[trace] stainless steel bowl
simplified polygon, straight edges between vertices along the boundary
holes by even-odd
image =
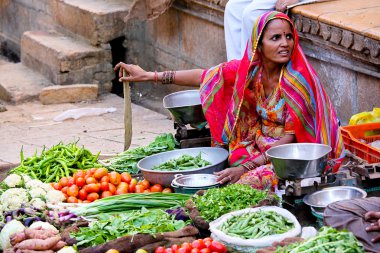
[[[168,109],[171,114],[176,122],[184,125],[189,124],[199,124],[207,122],[204,116],[200,99],[200,95],[198,90],[185,90],[187,91],[182,91],[169,94],[163,98],[163,104],[164,108]]]
[[[319,213],[319,214],[323,213],[325,208],[330,204],[337,201],[353,199],[358,198],[365,198],[368,194],[363,190],[357,187],[345,186],[337,186],[333,187],[329,187],[305,196],[303,199],[304,203],[310,206],[314,212]]]
[[[266,153],[271,162],[278,177],[287,180],[293,180],[320,176],[324,170],[328,159],[328,155],[332,150],[330,146],[322,144],[310,143],[294,143],[290,144],[286,144],[270,148]]]
[[[162,185],[166,187],[170,187],[172,182],[175,177],[175,174],[181,174],[185,175],[192,174],[211,174],[215,172],[223,170],[227,166],[228,151],[222,148],[210,147],[200,147],[196,148],[191,148],[174,150],[161,153],[149,156],[141,160],[137,163],[137,167],[141,170],[143,177],[152,183],[157,183]],[[189,170],[181,171],[160,171],[152,170],[153,167],[161,164],[171,159],[175,159],[185,154],[187,154],[196,157],[201,151],[202,155],[202,159],[209,161],[212,164],[201,168]]]
[[[174,179],[173,180],[171,185],[177,193],[193,194],[197,192],[199,190],[207,190],[207,189],[219,187],[219,183],[216,182],[217,177],[215,175],[211,174],[192,174],[188,175],[176,174]]]

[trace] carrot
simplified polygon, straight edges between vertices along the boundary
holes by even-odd
[[[18,249],[25,250],[39,250],[37,251],[49,250],[53,248],[58,242],[62,238],[59,236],[53,236],[55,237],[51,237],[44,240],[42,239],[28,239],[21,242],[15,245],[14,247]]]
[[[24,232],[25,232],[26,238],[27,239],[46,239],[54,236],[58,234],[58,231],[56,231],[48,229],[34,229],[26,228]]]

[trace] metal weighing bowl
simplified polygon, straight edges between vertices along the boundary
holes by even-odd
[[[278,177],[285,180],[294,180],[320,176],[324,170],[328,159],[328,155],[332,150],[330,146],[322,144],[310,143],[293,143],[291,144],[286,144],[270,148],[266,153],[273,165],[273,167]]]
[[[181,174],[185,175],[192,174],[211,174],[215,172],[223,170],[227,166],[228,151],[222,148],[212,147],[200,147],[196,148],[192,148],[180,149],[165,152],[149,156],[141,160],[137,164],[137,166],[141,171],[145,179],[154,184],[158,183],[166,187],[170,187],[173,180],[176,174]],[[171,159],[176,159],[185,154],[187,154],[196,157],[200,152],[203,160],[209,161],[212,164],[201,168],[189,170],[179,171],[160,171],[152,170],[153,167],[161,164]]]
[[[310,206],[314,212],[322,215],[326,206],[334,202],[344,200],[348,200],[358,198],[364,198],[368,195],[365,191],[359,188],[350,186],[338,186],[334,187],[329,187],[305,196],[303,199],[304,203]]]
[[[172,115],[175,122],[185,125],[188,124],[200,124],[206,122],[205,116],[204,116],[200,99],[200,95],[198,90],[188,90],[184,91],[176,92],[168,95],[163,98],[163,104],[164,108],[168,109]]]
[[[192,194],[196,193],[199,190],[206,190],[212,188],[219,187],[219,183],[216,182],[216,176],[212,174],[192,174],[188,175],[176,174],[174,179],[173,180],[171,185],[177,193]]]

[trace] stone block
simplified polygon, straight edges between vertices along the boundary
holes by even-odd
[[[311,27],[311,22],[309,18],[303,17],[302,18],[302,32],[307,33],[310,31]]]
[[[90,84],[72,84],[74,85],[65,86],[59,85],[61,86],[52,86],[44,88],[41,92],[39,96],[40,102],[45,105],[50,104],[70,103],[91,100],[96,100],[98,93],[98,86]]]
[[[339,44],[341,42],[342,38],[342,30],[340,28],[332,27],[331,30],[331,36],[330,41],[336,44]]]
[[[358,90],[357,88],[358,106],[358,110],[357,112],[367,111],[371,111],[373,107],[380,107],[380,79],[366,75],[365,75],[358,73],[357,76],[357,82]]]
[[[330,39],[331,35],[331,26],[328,25],[323,23],[320,23],[320,34],[323,38],[324,40],[328,41]]]
[[[364,48],[364,36],[354,33],[354,43],[352,47],[355,51],[357,51],[361,52]]]
[[[353,45],[353,37],[354,37],[353,33],[347,30],[343,30],[342,34],[342,38],[341,45],[348,49]]]

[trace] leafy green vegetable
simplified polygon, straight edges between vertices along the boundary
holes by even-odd
[[[210,165],[211,163],[201,158],[201,152],[195,157],[185,154],[175,159],[171,159],[159,165],[153,167],[152,170],[167,171],[175,171],[188,170],[197,168],[201,168]]]
[[[244,209],[258,204],[258,202],[268,197],[268,191],[261,191],[254,189],[248,185],[236,184],[232,184],[222,188],[215,188],[207,190],[204,196],[194,195],[193,200],[197,208],[201,214],[204,219],[208,221],[212,221],[227,213],[232,211]]]
[[[170,215],[164,211],[159,209],[148,210],[143,208],[141,211],[135,211],[127,213],[123,213],[118,215],[107,215],[105,214],[97,215],[97,220],[90,223],[88,227],[81,227],[78,232],[72,233],[69,235],[77,240],[77,246],[89,247],[98,245],[125,235],[133,235],[139,233],[145,233],[154,234],[164,232],[176,231],[189,224],[181,220],[175,220],[174,216]]]
[[[325,252],[327,253],[332,252],[345,253],[343,252],[356,253],[364,253],[365,251],[362,245],[352,233],[345,230],[339,231],[331,227],[322,227],[316,237],[309,238],[308,240],[302,242],[289,245],[281,248],[277,248],[275,253],[316,253]]]
[[[294,223],[284,217],[273,211],[263,211],[261,210],[257,212],[246,213],[242,215],[238,216],[234,216],[226,221],[220,226],[220,230],[229,235],[246,239],[256,239],[271,235],[284,233],[294,228]]]
[[[137,165],[138,161],[150,155],[172,150],[174,150],[177,144],[177,143],[172,134],[163,134],[155,138],[155,140],[146,146],[127,150],[119,154],[113,158],[105,162],[110,162],[110,165],[106,167],[110,170],[116,171],[120,173],[124,172],[128,172],[132,174],[137,174],[139,171]]]

